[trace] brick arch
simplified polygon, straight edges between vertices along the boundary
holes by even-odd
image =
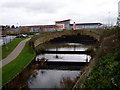
[[[83,35],[87,35],[94,38],[95,39],[99,42],[101,37],[100,36],[100,35],[94,33],[89,31],[83,30],[75,30],[77,31],[70,30],[72,31],[68,30],[70,31],[65,31],[52,33],[48,33],[47,35],[37,38],[36,39],[31,42],[33,42],[33,46],[34,48],[41,44],[51,40],[55,38],[62,37],[60,36],[67,35],[79,35],[77,34]]]

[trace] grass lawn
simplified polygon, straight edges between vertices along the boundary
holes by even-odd
[[[2,77],[3,75],[2,80],[2,85],[4,85],[9,81],[12,79],[19,73],[32,61],[35,56],[35,54],[33,50],[29,45],[29,42],[27,42],[24,48],[18,57],[13,61],[3,67],[2,68]]]
[[[2,46],[2,57],[0,57],[1,58],[3,59],[7,57],[16,47],[22,40],[27,39],[25,38],[16,38],[14,39],[10,42],[5,45]],[[8,50],[6,50],[6,45],[8,48]],[[1,50],[1,46],[0,48]]]

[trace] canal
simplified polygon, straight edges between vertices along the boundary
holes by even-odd
[[[94,47],[96,45],[94,44],[86,44],[70,42],[58,43],[58,42],[56,43],[51,41],[49,42],[48,42],[38,46],[35,50],[37,54],[35,58],[27,68],[26,68],[16,77],[9,83],[8,83],[6,87],[17,88],[30,88],[28,89],[37,88],[72,88],[75,83],[80,76],[82,72],[82,70],[89,62],[91,58],[92,57],[88,54],[84,53],[83,52],[88,50],[89,49]],[[43,59],[47,60],[46,62],[42,63],[41,60]],[[79,54],[78,52],[81,52],[82,50],[82,53]]]

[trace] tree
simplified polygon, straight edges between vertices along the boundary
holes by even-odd
[[[5,29],[10,29],[10,27],[11,26],[7,25],[6,24]]]
[[[5,26],[2,26],[2,30],[5,30]]]
[[[10,27],[14,29],[16,27],[13,25]]]

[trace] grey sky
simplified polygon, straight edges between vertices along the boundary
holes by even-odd
[[[120,0],[0,0],[0,24],[5,25],[10,25],[14,24],[15,26],[18,22],[18,25],[30,25],[49,24],[54,24],[54,21],[62,20],[66,19],[70,19],[72,20],[71,24],[72,23],[75,21],[76,23],[87,22],[101,22],[106,24],[111,23],[115,25],[118,12],[118,1]]]

